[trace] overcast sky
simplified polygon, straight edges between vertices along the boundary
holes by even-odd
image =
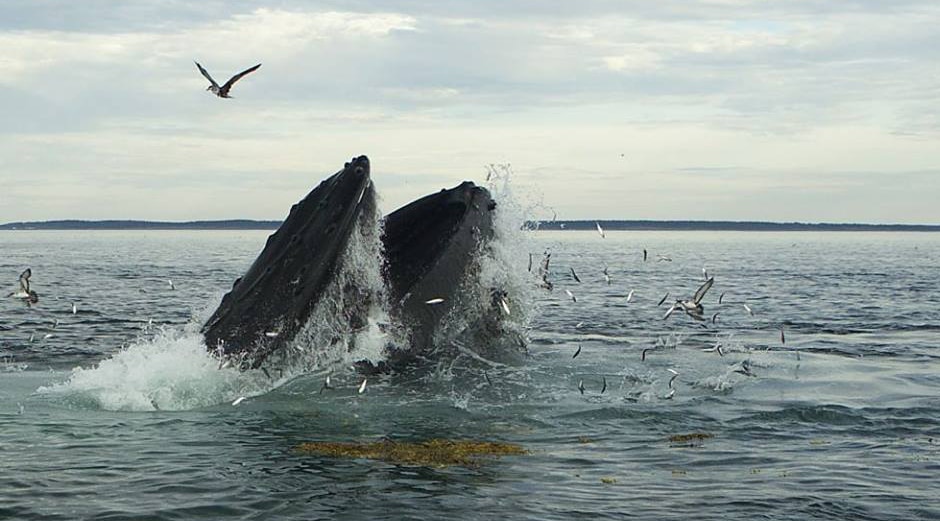
[[[493,0],[231,1],[2,0],[0,8],[0,222],[73,218],[180,220],[240,218],[283,219],[291,205],[352,156],[368,154],[384,211],[466,179],[482,182],[490,163],[512,163],[514,188],[556,210],[559,218],[694,219],[940,223],[940,4],[934,0],[659,0],[497,1]],[[195,58],[221,82],[237,71],[262,62],[261,69],[236,84],[228,101],[212,96],[192,62]]]

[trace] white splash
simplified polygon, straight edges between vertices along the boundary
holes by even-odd
[[[364,209],[342,255],[341,267],[326,288],[304,325],[290,344],[271,356],[265,365],[280,368],[284,374],[292,376],[325,370],[340,369],[363,360],[376,364],[386,358],[386,345],[396,342],[397,337],[388,317],[385,286],[382,274],[383,263],[382,228],[378,213],[370,209]],[[357,329],[351,328],[350,312],[361,307],[363,303],[367,304],[365,323]]]
[[[38,389],[42,393],[92,401],[100,409],[128,411],[186,410],[230,402],[240,396],[258,396],[283,382],[272,382],[258,371],[241,371],[231,368],[219,368],[219,361],[208,353],[201,335],[161,332],[155,338],[134,343],[91,368],[74,368],[66,382]]]
[[[487,187],[496,206],[493,216],[493,236],[490,241],[480,244],[473,256],[473,262],[459,288],[457,303],[448,313],[435,336],[435,345],[456,348],[454,355],[465,355],[483,362],[490,362],[506,358],[507,354],[520,352],[525,344],[525,332],[533,312],[532,306],[537,285],[535,275],[527,270],[531,241],[531,231],[525,227],[531,209],[512,190],[512,171],[509,165],[488,165],[487,170]]]

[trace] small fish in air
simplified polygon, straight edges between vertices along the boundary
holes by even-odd
[[[508,304],[505,298],[501,298],[500,300],[500,304],[502,309],[505,313],[507,316],[511,315],[510,309]]]
[[[670,368],[666,369],[673,374],[668,383],[668,387],[673,390],[673,382],[675,381],[679,374],[678,372]]]

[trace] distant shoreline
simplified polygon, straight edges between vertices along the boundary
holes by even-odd
[[[940,232],[940,225],[901,224],[830,223],[774,222],[752,221],[664,221],[642,220],[556,220],[552,221],[529,221],[527,225],[543,230],[574,231],[595,230],[598,223],[604,230],[617,231],[867,231],[890,232]],[[8,223],[0,225],[0,230],[226,230],[274,230],[280,226],[281,221],[237,219],[231,220],[171,222],[163,221],[117,220],[88,221],[84,220],[64,220]]]

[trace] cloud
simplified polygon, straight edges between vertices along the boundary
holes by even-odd
[[[368,153],[376,166],[376,180],[391,207],[443,186],[484,175],[483,164],[512,161],[521,182],[572,217],[617,217],[623,199],[643,195],[634,209],[659,218],[673,214],[705,193],[712,203],[695,207],[703,219],[735,210],[752,216],[822,215],[814,200],[841,188],[854,195],[836,205],[851,221],[870,216],[898,221],[940,221],[940,212],[929,205],[890,205],[895,217],[873,213],[871,196],[880,182],[900,191],[895,181],[936,168],[940,155],[931,145],[940,132],[940,76],[932,72],[940,55],[939,6],[925,0],[825,2],[587,0],[561,3],[431,0],[324,2],[312,10],[307,2],[118,2],[95,0],[83,3],[11,0],[0,4],[0,112],[0,184],[16,187],[0,194],[0,221],[74,217],[140,211],[141,217],[169,219],[183,216],[276,218],[319,179],[354,155]],[[192,62],[196,58],[219,80],[260,61],[262,68],[236,85],[233,101],[211,98]],[[220,186],[219,199],[193,207],[166,201],[189,201],[207,186]],[[9,203],[38,190],[50,196],[27,208]],[[936,193],[936,186],[921,180],[910,200]],[[836,183],[841,176],[866,178],[866,188]],[[773,190],[793,195],[775,199]]]

